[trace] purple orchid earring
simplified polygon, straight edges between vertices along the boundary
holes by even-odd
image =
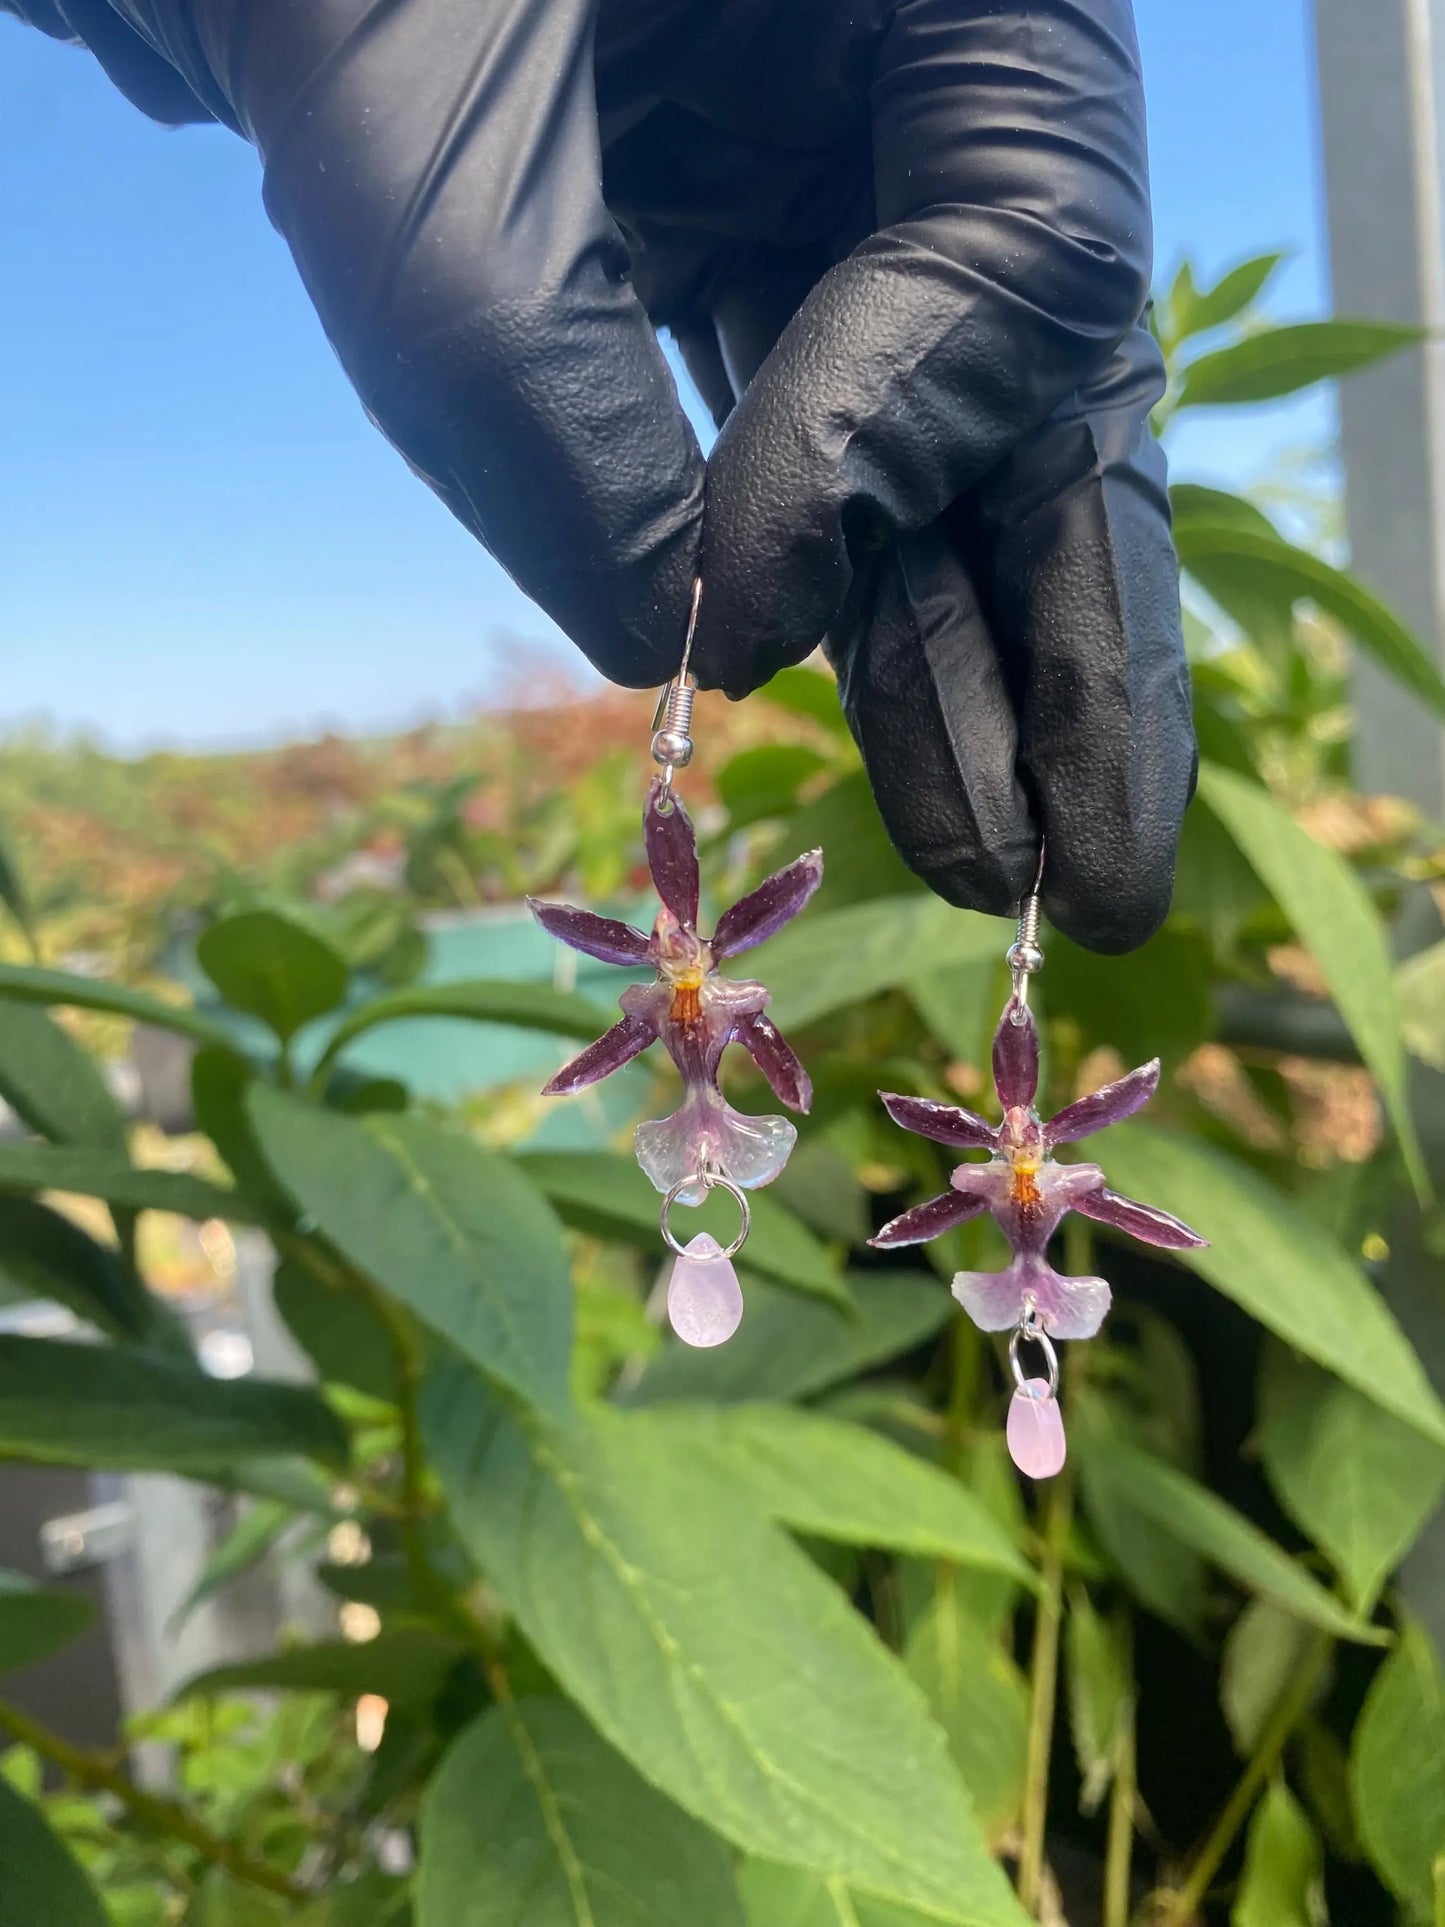
[[[870,1242],[884,1248],[927,1242],[987,1210],[1004,1232],[1013,1256],[1002,1272],[958,1272],[952,1292],[977,1326],[987,1332],[1010,1330],[1009,1358],[1016,1385],[1006,1425],[1009,1453],[1022,1471],[1038,1479],[1056,1474],[1065,1462],[1066,1442],[1057,1400],[1058,1360],[1053,1340],[1088,1339],[1098,1332],[1111,1303],[1110,1287],[1102,1277],[1069,1278],[1052,1269],[1046,1245],[1064,1216],[1072,1210],[1159,1248],[1199,1248],[1207,1242],[1173,1216],[1110,1191],[1097,1164],[1055,1164],[1053,1151],[1133,1115],[1155,1094],[1161,1070],[1157,1059],[1066,1107],[1045,1123],[1033,1108],[1039,1073],[1039,1037],[1028,1003],[1029,978],[1042,968],[1037,887],[1024,904],[1017,937],[1008,954],[1014,984],[993,1041],[992,1070],[1003,1119],[997,1127],[960,1106],[880,1092],[889,1115],[903,1128],[953,1148],[989,1152],[988,1162],[960,1164],[951,1174],[951,1190],[892,1219]],[[1024,1342],[1036,1343],[1045,1360],[1047,1377],[1026,1377],[1019,1359]]]
[[[650,937],[629,924],[578,908],[528,899],[535,918],[550,935],[584,954],[627,968],[650,966],[656,979],[623,990],[621,1022],[563,1067],[544,1087],[544,1095],[569,1095],[598,1082],[660,1040],[684,1080],[684,1101],[670,1117],[639,1124],[633,1140],[638,1161],[663,1198],[659,1222],[664,1240],[676,1256],[667,1296],[670,1323],[685,1342],[702,1348],[722,1344],[736,1331],[744,1309],[732,1261],[748,1235],[750,1216],[746,1192],[771,1182],[782,1170],[796,1140],[796,1126],[782,1116],[748,1117],[728,1104],[717,1082],[721,1059],[730,1042],[747,1050],[783,1104],[800,1114],[808,1111],[813,1091],[805,1068],[765,1014],[770,995],[761,983],[720,976],[717,963],[765,941],[801,912],[822,879],[822,852],[809,852],[763,882],[723,914],[710,941],[698,934],[700,879],[695,835],[687,811],[673,789],[674,770],[692,760],[691,715],[696,688],[686,671],[702,585],[696,583],[680,674],[665,692],[651,750],[663,773],[652,781],[643,816],[646,859],[661,905]],[[682,1245],[670,1226],[673,1207],[697,1205],[715,1187],[729,1192],[740,1209],[741,1229],[726,1248],[704,1231]]]

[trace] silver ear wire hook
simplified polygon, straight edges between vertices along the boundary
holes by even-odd
[[[691,733],[693,709],[698,687],[690,672],[690,660],[702,595],[702,577],[697,575],[693,582],[688,620],[681,660],[677,674],[662,691],[653,720],[652,758],[662,768],[662,793],[659,801],[665,803],[671,794],[675,771],[687,766],[693,757],[694,746]]]
[[[1015,940],[1005,954],[1011,973],[1015,1021],[1022,1022],[1022,1012],[1027,1009],[1030,977],[1043,969],[1045,959],[1039,940],[1042,915],[1041,890],[1045,858],[1045,845],[1041,838],[1037,870],[1033,885],[1020,904]]]

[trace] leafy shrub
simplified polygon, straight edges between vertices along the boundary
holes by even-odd
[[[12,1284],[70,1304],[98,1342],[0,1337],[0,1450],[19,1461],[176,1472],[258,1495],[202,1583],[220,1587],[308,1520],[322,1584],[372,1615],[373,1638],[294,1645],[194,1680],[148,1730],[180,1745],[175,1798],[139,1791],[118,1756],[82,1753],[0,1704],[14,1748],[0,1784],[0,1910],[8,1927],[160,1922],[636,1927],[1004,1927],[1029,1917],[1074,1919],[1299,1923],[1432,1919],[1445,1831],[1440,1659],[1402,1610],[1391,1579],[1445,1486],[1445,1411],[1372,1275],[1389,1258],[1429,1268],[1428,1176],[1411,1113],[1406,1045],[1439,1061],[1442,951],[1425,951],[1397,981],[1386,926],[1405,890],[1442,874],[1416,823],[1345,790],[1342,631],[1443,716],[1445,687],[1406,629],[1354,579],[1289,540],[1245,500],[1181,483],[1175,495],[1196,654],[1203,767],[1169,924],[1135,956],[1100,961],[1053,936],[1041,985],[1050,1106],[1159,1050],[1167,1084],[1150,1117],[1100,1141],[1110,1181],[1185,1218],[1212,1241],[1183,1265],[1101,1246],[1119,1300],[1105,1336],[1066,1359],[1070,1465],[1048,1489],[1021,1491],[1001,1451],[1002,1354],[952,1312],[947,1275],[988,1261],[986,1222],[900,1260],[863,1249],[871,1225],[940,1186],[934,1147],[888,1127],[875,1088],[972,1096],[1001,995],[1006,929],[926,896],[888,850],[826,676],[789,670],[766,693],[808,741],[752,745],[721,768],[710,862],[719,887],[820,842],[830,869],[815,910],[759,953],[757,969],[814,1072],[818,1103],[793,1167],[755,1206],[743,1328],[719,1354],[660,1343],[645,1310],[658,1267],[656,1199],[625,1151],[504,1151],[345,1069],[356,1036],[418,1010],[592,1040],[608,1015],[548,986],[481,983],[355,997],[354,969],[314,919],[246,903],[210,924],[198,956],[216,991],[270,1038],[247,1050],[226,1016],[37,966],[0,966],[0,1087],[35,1135],[0,1144],[0,1265]],[[135,1213],[152,1209],[264,1228],[278,1252],[277,1305],[318,1371],[319,1389],[208,1379],[133,1261]],[[1201,291],[1186,268],[1157,313],[1174,372],[1164,410],[1255,400],[1346,371],[1400,344],[1398,334],[1344,322],[1271,329],[1253,311],[1270,258]],[[193,1043],[196,1113],[229,1182],[134,1164],[120,1114],[53,1007],[152,1021]],[[63,1602],[14,1578],[0,1585],[0,1669],[62,1645],[78,1628]],[[571,856],[611,889],[634,862],[621,829]],[[117,1236],[99,1240],[45,1201],[60,1192],[104,1202]],[[1088,1225],[1072,1219],[1069,1269],[1092,1269]],[[68,1791],[41,1795],[39,1761],[59,1768]]]

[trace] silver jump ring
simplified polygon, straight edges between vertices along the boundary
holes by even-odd
[[[750,1232],[750,1207],[745,1191],[720,1172],[705,1171],[686,1175],[669,1189],[662,1203],[659,1220],[662,1236],[669,1249],[680,1258],[689,1255],[685,1246],[679,1242],[670,1225],[670,1214],[683,1192],[701,1183],[708,1192],[719,1188],[724,1190],[737,1202],[741,1217],[740,1228],[734,1240],[716,1255],[729,1260],[740,1251]]]
[[[1028,1313],[1010,1335],[1008,1350],[1010,1368],[1019,1391],[1027,1390],[1028,1378],[1020,1364],[1019,1353],[1021,1342],[1027,1339],[1036,1344],[1043,1354],[1047,1369],[1047,1397],[1052,1398],[1056,1395],[1059,1382],[1059,1362],[1056,1349],[1046,1330],[1035,1314]]]

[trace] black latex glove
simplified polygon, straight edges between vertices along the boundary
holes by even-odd
[[[1047,834],[1046,909],[1062,929],[1097,949],[1138,944],[1163,917],[1194,756],[1162,461],[1145,424],[1163,374],[1141,317],[1151,267],[1143,108],[1129,0],[335,0],[0,0],[46,28],[83,37],[130,96],[160,119],[220,118],[253,138],[265,159],[265,197],[347,372],[382,430],[504,566],[614,681],[656,684],[676,667],[693,571],[706,580],[695,663],[702,679],[739,697],[825,640],[887,825],[906,860],[945,898],[1002,913],[1031,883],[1040,829]],[[705,469],[651,330],[670,325],[723,431]]]

